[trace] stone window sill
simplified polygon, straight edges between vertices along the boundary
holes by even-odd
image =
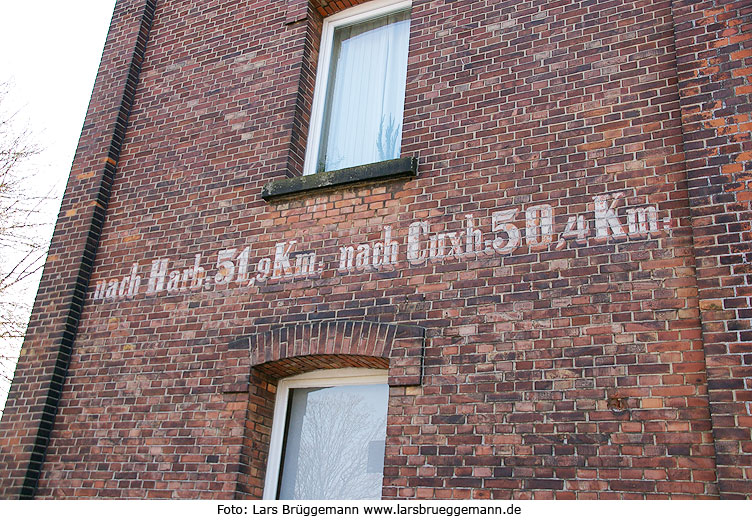
[[[406,157],[327,172],[323,172],[287,179],[276,180],[266,184],[262,191],[262,198],[267,201],[312,192],[323,191],[340,186],[406,178],[411,179],[417,176],[417,158]]]

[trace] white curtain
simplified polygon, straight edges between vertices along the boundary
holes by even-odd
[[[397,158],[400,152],[409,34],[409,11],[403,11],[358,24],[335,29],[320,146],[316,171],[326,171]]]

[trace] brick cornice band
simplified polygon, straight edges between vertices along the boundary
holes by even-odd
[[[358,367],[389,368],[389,384],[393,386],[421,385],[425,332],[423,328],[411,325],[382,323],[365,321],[327,321],[283,327],[237,340],[230,344],[230,350],[248,350],[251,366],[275,378],[281,378],[321,368]],[[230,390],[242,389],[247,383],[248,371],[230,370],[228,384]]]

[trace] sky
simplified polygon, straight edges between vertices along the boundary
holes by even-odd
[[[0,7],[0,83],[7,83],[8,94],[3,101],[3,109],[14,112],[14,126],[29,129],[35,144],[41,148],[41,153],[24,167],[35,187],[44,191],[51,190],[54,197],[46,203],[44,212],[48,225],[39,234],[49,238],[68,176],[88,105],[112,14],[116,0],[28,0],[20,1],[2,0]],[[34,283],[26,287],[25,298],[31,305],[38,283]],[[4,407],[8,388],[7,383],[0,382],[0,410]]]

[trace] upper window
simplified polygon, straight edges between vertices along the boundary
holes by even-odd
[[[388,396],[387,375],[386,370],[356,369],[338,369],[308,373],[281,380],[278,385],[264,493],[265,499],[332,500],[381,499],[383,474]]]
[[[400,153],[408,49],[411,1],[376,0],[339,13],[326,19],[324,25],[309,137],[304,170],[306,174],[334,170],[398,158]]]

